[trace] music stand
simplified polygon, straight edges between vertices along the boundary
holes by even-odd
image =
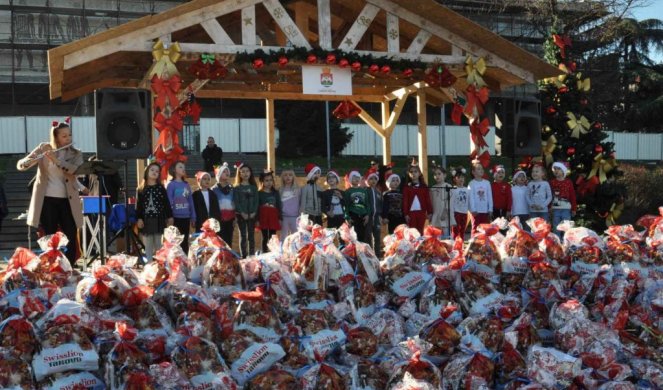
[[[105,262],[106,256],[106,249],[104,244],[102,244],[102,235],[105,233],[104,218],[102,218],[103,209],[103,197],[101,192],[102,186],[105,186],[103,182],[103,176],[116,174],[121,166],[121,163],[109,161],[104,161],[94,160],[92,161],[86,161],[76,170],[75,175],[89,175],[93,174],[97,176],[98,184],[98,192],[97,196],[98,200],[98,206],[97,214],[99,219],[100,225],[98,233],[98,241],[100,244],[100,253],[98,253],[90,260],[89,264],[99,255],[102,262]]]

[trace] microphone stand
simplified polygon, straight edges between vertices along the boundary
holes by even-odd
[[[447,222],[448,234],[450,238],[452,237],[451,232],[451,207],[450,209],[451,202],[450,193],[452,189],[456,189],[458,187],[451,185],[445,185],[443,188],[445,189],[447,197],[447,218],[448,216]]]

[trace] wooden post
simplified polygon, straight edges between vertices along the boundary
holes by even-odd
[[[385,131],[383,135],[381,135],[382,140],[383,152],[383,164],[386,165],[391,162],[391,131]],[[387,129],[390,116],[390,110],[389,101],[385,101],[381,103],[382,125],[383,129]]]
[[[418,117],[418,162],[424,178],[428,183],[427,142],[427,129],[426,106],[426,97],[424,89],[417,90],[416,102]]]
[[[267,168],[270,170],[275,171],[275,167],[276,163],[275,158],[275,130],[274,107],[274,99],[266,99],[266,141],[267,163]]]

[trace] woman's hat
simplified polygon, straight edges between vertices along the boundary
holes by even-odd
[[[320,167],[315,164],[311,163],[307,163],[305,167],[306,180],[309,181],[312,179],[315,174],[319,174],[322,172],[321,171]]]

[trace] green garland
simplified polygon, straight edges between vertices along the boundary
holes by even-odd
[[[362,55],[354,52],[346,52],[338,49],[330,51],[317,48],[309,49],[302,47],[294,47],[289,49],[282,49],[275,51],[266,52],[260,49],[250,53],[246,52],[237,54],[234,60],[235,63],[248,63],[252,64],[256,59],[260,59],[267,65],[278,62],[281,57],[286,57],[289,61],[306,63],[309,55],[314,54],[318,59],[318,64],[324,64],[328,55],[332,54],[336,56],[336,66],[341,59],[346,59],[350,65],[354,62],[360,62],[363,68],[374,64],[380,66],[388,65],[392,71],[403,71],[407,69],[417,69],[426,70],[427,64],[422,61],[416,60],[396,59],[384,57],[382,58],[367,54]]]

